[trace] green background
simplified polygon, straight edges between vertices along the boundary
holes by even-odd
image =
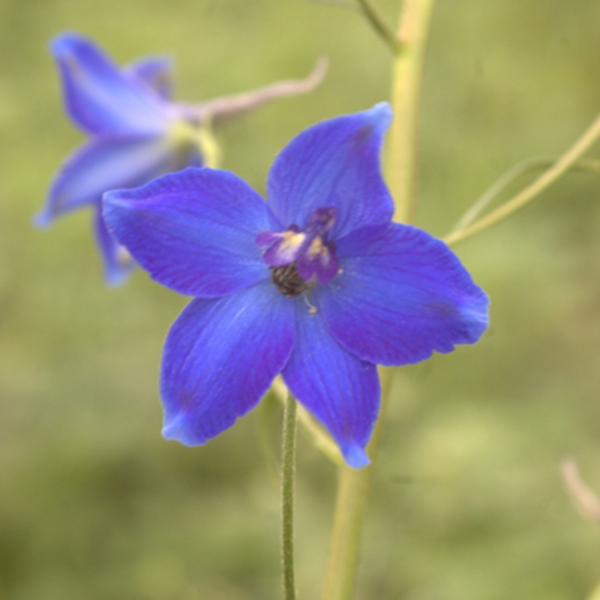
[[[365,108],[389,96],[390,59],[386,48],[354,11],[305,0],[103,0],[0,0],[0,597],[4,600],[197,600],[280,599],[278,484],[259,437],[260,411],[255,411],[205,447],[191,449],[163,441],[157,383],[162,340],[186,300],[137,273],[124,288],[106,289],[90,234],[90,216],[85,210],[63,219],[47,232],[34,229],[29,219],[42,205],[50,181],[62,160],[83,139],[64,117],[56,74],[46,46],[53,36],[66,29],[88,34],[121,63],[149,54],[171,53],[177,64],[176,98],[191,102],[242,91],[279,79],[306,75],[317,56],[327,55],[332,63],[326,83],[311,96],[282,101],[228,125],[219,134],[225,148],[223,167],[236,171],[261,192],[273,157],[299,130],[325,118]],[[559,474],[559,461],[569,454],[577,459],[587,481],[600,492],[600,181],[597,175],[570,174],[519,216],[457,247],[458,254],[492,299],[490,330],[479,344],[401,371],[394,394],[368,516],[357,599],[458,600],[566,600],[586,597],[600,580],[600,536],[596,527],[580,518],[567,498]],[[600,111],[600,3],[594,0],[439,0],[436,6],[424,82],[420,135],[418,224],[443,236],[473,200],[509,166],[532,155],[556,156],[565,150]],[[335,471],[301,436],[297,480],[297,572],[301,598],[317,598],[324,571],[335,486]],[[381,0],[381,9],[394,22],[400,3]],[[277,423],[270,448],[277,453]]]

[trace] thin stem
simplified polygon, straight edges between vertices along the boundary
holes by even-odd
[[[561,471],[566,489],[574,505],[582,515],[584,517],[596,525],[600,525],[600,498],[581,478],[577,464],[573,459],[564,459],[561,464]]]
[[[463,229],[451,233],[443,240],[449,245],[465,239],[501,221],[523,207],[540,194],[571,168],[574,163],[587,151],[600,135],[600,114],[590,126],[571,147],[568,151],[559,158],[552,166],[528,186],[500,207]]]
[[[191,105],[181,106],[182,110],[187,110],[189,118],[203,122],[209,122],[213,125],[218,125],[222,120],[247,113],[257,109],[277,99],[309,93],[318,87],[324,79],[328,69],[329,62],[327,58],[321,57],[316,61],[312,71],[305,79],[279,81],[252,91],[231,96],[218,98],[204,102],[198,105]]]
[[[320,451],[334,464],[338,466],[342,466],[344,461],[338,447],[332,439],[326,432],[300,404],[297,408],[297,420],[303,431],[311,441],[316,448]],[[272,388],[284,406],[289,393],[286,386],[279,376],[273,381]]]
[[[304,432],[310,439],[315,447],[320,451],[334,464],[341,467],[344,463],[343,458],[338,448],[333,441],[302,406],[299,405],[297,415],[299,424],[301,425]]]
[[[405,0],[399,26],[397,38],[402,47],[402,51],[396,57],[394,65],[392,96],[392,105],[394,113],[389,148],[388,181],[396,205],[395,220],[405,223],[413,222],[415,209],[416,145],[417,123],[425,51],[434,0]]]
[[[289,394],[285,405],[282,447],[282,553],[284,600],[296,600],[294,568],[294,490],[295,458],[296,412],[297,403],[293,396]]]
[[[394,53],[398,53],[401,49],[401,45],[392,27],[387,22],[379,12],[372,4],[370,0],[357,0],[360,10],[366,19],[377,33],[391,49]]]
[[[505,188],[518,178],[531,170],[539,168],[547,168],[555,163],[557,159],[549,159],[542,157],[534,157],[525,160],[513,166],[492,184],[474,203],[458,222],[451,233],[463,229],[469,225],[478,217],[494,198],[498,196]]]
[[[473,204],[470,209],[466,212],[453,229],[452,233],[463,229],[472,223],[502,191],[517,179],[530,171],[548,168],[552,166],[559,159],[546,157],[531,157],[513,166],[491,185]],[[600,161],[594,160],[579,160],[570,168],[585,171],[600,172]]]
[[[364,519],[369,497],[377,454],[392,384],[393,370],[385,367],[381,372],[382,388],[382,404],[379,418],[367,450],[372,462],[369,466],[361,470],[355,470],[345,465],[339,469],[338,486],[332,535],[330,545],[327,573],[321,600],[348,600],[352,597],[355,584]]]

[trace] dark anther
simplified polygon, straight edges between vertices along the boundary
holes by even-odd
[[[276,285],[279,291],[285,296],[294,297],[298,296],[310,287],[310,283],[301,278],[294,263],[288,265],[276,267],[271,267],[271,282]]]

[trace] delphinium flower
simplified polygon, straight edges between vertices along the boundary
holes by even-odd
[[[176,103],[171,100],[172,77],[170,60],[164,57],[150,57],[121,68],[85,37],[71,33],[65,33],[52,40],[51,49],[59,70],[67,113],[71,119],[90,139],[67,159],[53,181],[44,208],[36,217],[37,225],[46,226],[59,216],[85,206],[91,206],[94,214],[94,230],[97,244],[104,262],[107,282],[116,284],[124,280],[135,264],[131,256],[107,231],[100,209],[101,196],[108,190],[140,186],[163,174],[191,166],[203,166],[206,162],[206,150],[211,141],[207,128],[223,118],[244,112],[275,98],[309,91],[319,83],[324,73],[324,65],[320,64],[307,80],[283,82],[252,92],[195,105]]]
[[[241,179],[227,171],[192,168],[163,177],[139,189],[114,191],[104,196],[104,215],[110,230],[155,280],[180,293],[195,297],[172,326],[165,345],[161,377],[161,394],[165,411],[163,435],[187,445],[202,444],[221,433],[258,403],[279,372],[295,398],[331,433],[348,464],[359,469],[369,463],[365,449],[377,417],[381,393],[376,365],[403,365],[428,359],[434,351],[451,352],[456,344],[476,343],[487,326],[487,298],[445,243],[414,227],[392,222],[393,202],[381,176],[380,155],[383,136],[392,118],[389,106],[383,102],[369,110],[324,121],[299,134],[279,155],[269,173],[266,202]]]

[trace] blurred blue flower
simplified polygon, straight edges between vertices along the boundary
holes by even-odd
[[[380,388],[376,365],[402,365],[428,359],[434,351],[451,352],[455,344],[476,342],[487,326],[487,298],[445,243],[416,228],[391,222],[393,203],[381,175],[379,158],[384,134],[392,118],[388,104],[380,104],[369,110],[319,123],[297,136],[280,154],[269,173],[267,203],[242,180],[229,172],[207,169],[188,169],[159,179],[139,189],[114,191],[104,196],[104,215],[111,231],[153,278],[178,292],[195,297],[173,325],[167,339],[162,363],[161,392],[165,410],[164,437],[190,445],[202,444],[222,432],[257,404],[279,372],[296,398],[330,431],[348,464],[358,469],[369,463],[365,450],[379,411]]]
[[[117,285],[126,278],[135,264],[130,254],[107,231],[100,209],[102,194],[109,190],[138,187],[165,173],[211,162],[217,150],[207,128],[226,118],[250,111],[277,98],[310,92],[321,82],[327,69],[326,61],[319,60],[307,79],[281,82],[250,92],[213,100],[196,105],[171,102],[172,77],[170,60],[163,57],[149,57],[120,68],[89,40],[77,34],[65,33],[52,40],[51,49],[59,70],[67,113],[71,119],[90,139],[67,158],[53,181],[44,208],[35,218],[38,226],[47,226],[57,217],[85,206],[92,206],[94,210],[94,230],[97,244],[104,262],[107,282]]]
[[[37,225],[49,225],[56,217],[87,205],[94,207],[94,228],[97,244],[104,260],[107,281],[116,285],[125,278],[134,264],[128,252],[116,242],[106,229],[100,210],[101,195],[110,189],[139,186],[162,174],[189,166],[203,166],[199,138],[187,108],[170,102],[171,80],[171,65],[169,59],[154,57],[141,60],[121,69],[90,41],[79,35],[66,33],[54,39],[50,47],[60,73],[66,110],[71,119],[90,139],[67,159],[52,183],[45,206],[36,218]]]

